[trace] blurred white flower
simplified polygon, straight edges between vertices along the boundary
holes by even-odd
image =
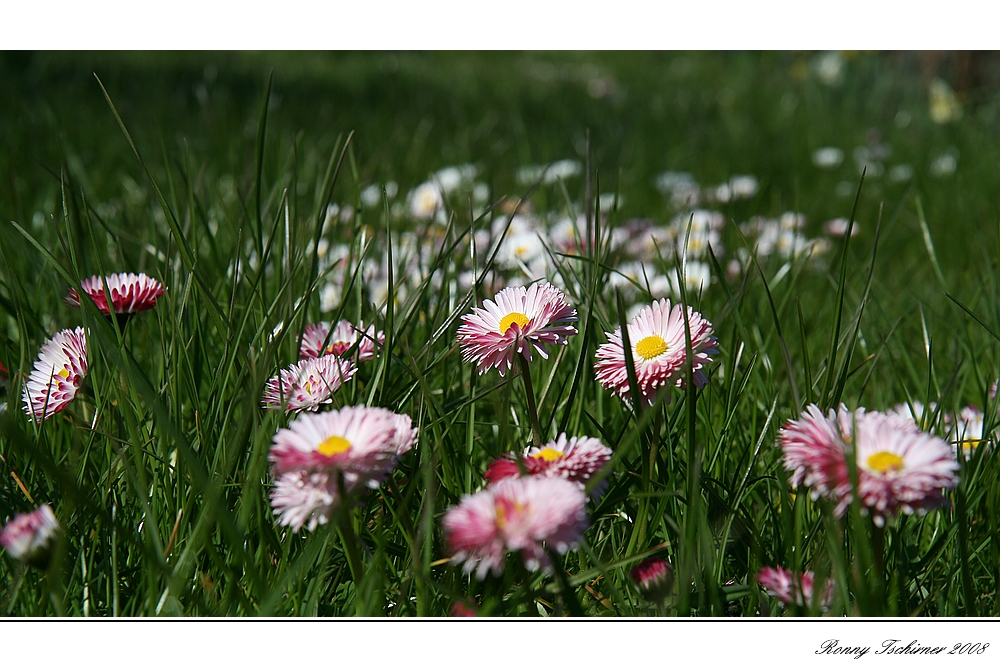
[[[780,216],[779,221],[780,228],[783,230],[794,230],[801,229],[805,226],[806,218],[804,214],[796,212],[785,212]]]
[[[435,179],[441,187],[445,195],[449,195],[467,183],[471,182],[475,177],[478,171],[474,165],[468,164],[453,166],[446,167],[436,172]]]
[[[372,184],[361,191],[360,196],[361,201],[364,206],[371,208],[378,206],[381,202],[381,190],[378,184]]]
[[[341,302],[341,290],[339,286],[332,283],[328,283],[321,289],[320,296],[321,301],[320,306],[321,312],[331,312],[340,306]]]
[[[845,236],[850,226],[850,221],[846,218],[837,218],[827,221],[824,225],[824,230],[827,235],[840,238]],[[851,237],[855,236],[859,230],[859,225],[856,220],[854,224],[851,228]]]
[[[878,177],[883,173],[884,167],[881,162],[880,151],[876,151],[868,146],[857,146],[853,152],[853,158],[857,167],[858,174],[865,173],[866,177]]]
[[[496,256],[496,263],[503,268],[515,268],[522,264],[529,264],[545,252],[544,246],[537,232],[531,231],[524,231],[514,234],[508,233],[501,246]]]
[[[832,168],[840,165],[843,160],[843,151],[835,147],[824,147],[813,152],[812,157],[813,164],[820,168]]]
[[[957,168],[957,156],[949,152],[937,156],[932,162],[929,169],[931,174],[936,177],[941,177],[949,175],[955,172]]]
[[[887,177],[890,182],[902,182],[912,180],[914,173],[913,167],[908,164],[901,164],[892,167],[889,171]]]
[[[929,113],[933,122],[937,124],[946,124],[962,117],[962,108],[953,90],[944,80],[938,78],[929,83]]]
[[[614,193],[601,193],[598,199],[600,211],[603,213],[607,213],[611,211],[613,207],[617,209],[623,205],[624,199],[622,195]]]
[[[819,80],[826,85],[831,86],[839,85],[843,81],[845,66],[846,64],[842,56],[837,52],[832,51],[821,54],[815,59],[814,64],[815,71]]]
[[[701,294],[711,281],[711,272],[708,264],[701,262],[689,261],[686,266],[684,277],[684,285],[688,298],[696,294]],[[676,266],[676,270],[669,275],[672,294],[679,300],[681,295],[680,284],[680,280],[681,268]]]
[[[753,175],[738,175],[732,177],[729,182],[731,193],[733,199],[743,199],[752,197],[757,193],[759,186],[758,180]]]
[[[409,212],[412,217],[419,220],[431,220],[437,218],[439,213],[443,213],[444,201],[440,187],[436,183],[429,181],[423,183],[410,192],[407,199]]]

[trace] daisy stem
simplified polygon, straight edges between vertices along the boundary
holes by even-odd
[[[341,540],[354,584],[357,606],[360,612],[361,604],[361,594],[359,590],[362,576],[361,558],[357,543],[357,537],[354,530],[350,514],[346,508],[341,508],[340,517],[338,522],[337,531]]]
[[[525,388],[525,392],[532,432],[533,443],[535,447],[541,448],[541,433],[536,404],[530,376],[530,371],[528,363],[524,356],[518,354],[518,359]]]
[[[571,616],[581,617],[586,615],[569,581],[562,558],[554,549],[548,548],[548,554],[561,588],[562,596],[563,601],[568,608]]]
[[[872,556],[873,564],[876,580],[880,586],[884,585],[885,579],[884,561],[885,543],[885,526],[872,525]]]

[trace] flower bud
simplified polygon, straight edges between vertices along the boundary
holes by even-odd
[[[51,553],[51,546],[59,526],[51,508],[46,504],[27,514],[20,514],[4,526],[0,536],[0,544],[11,556],[24,563],[43,569],[47,567]]]

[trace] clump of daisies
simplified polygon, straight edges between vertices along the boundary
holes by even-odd
[[[838,409],[825,414],[815,405],[810,405],[798,420],[791,420],[782,427],[779,437],[785,468],[791,472],[790,484],[809,488],[814,498],[825,497],[833,503],[835,516],[842,516],[855,497],[850,471],[851,466],[856,466],[858,499],[863,513],[870,514],[877,526],[884,526],[887,519],[901,513],[922,513],[946,504],[945,491],[955,487],[958,481],[956,474],[959,467],[949,444],[939,437],[920,431],[912,421],[898,415],[867,411],[863,408],[851,411],[842,403]]]
[[[688,360],[685,330],[685,313],[681,304],[672,305],[668,299],[662,299],[642,309],[627,326],[629,342],[639,392],[644,403],[652,404],[660,394],[667,402],[671,399],[666,387],[684,387]],[[608,341],[597,348],[595,368],[597,380],[627,403],[632,403],[622,329],[618,327],[613,333],[606,333]],[[690,361],[695,386],[700,388],[708,383],[708,376],[704,369],[718,351],[711,323],[699,313],[687,307],[687,320],[690,331],[692,355]]]
[[[43,345],[28,379],[23,388],[24,411],[37,422],[43,421],[64,410],[75,398],[86,376],[88,368],[86,331],[81,327],[66,329],[57,333]]]
[[[332,515],[350,498],[367,489],[375,489],[396,465],[400,458],[417,443],[417,431],[408,415],[394,413],[384,408],[357,406],[316,414],[304,413],[274,435],[269,457],[275,482],[270,501],[280,525],[289,526],[296,532],[304,527],[313,530],[329,521]]]

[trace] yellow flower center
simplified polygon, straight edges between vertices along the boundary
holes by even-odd
[[[664,339],[658,335],[651,335],[641,340],[636,344],[635,349],[636,353],[646,360],[656,357],[666,352],[668,347]]]
[[[903,458],[895,454],[888,452],[879,452],[870,456],[867,461],[868,466],[872,469],[882,473],[901,470],[904,462]]]
[[[346,439],[340,436],[334,435],[328,437],[320,443],[317,449],[319,453],[328,456],[344,453],[351,449],[351,443]]]
[[[546,447],[537,452],[532,454],[532,458],[541,459],[547,462],[551,462],[564,457],[564,453],[549,447]]]
[[[69,377],[70,373],[68,369],[64,368],[59,370],[56,374],[66,379]]]
[[[499,325],[499,331],[502,335],[506,333],[512,325],[516,323],[522,330],[530,321],[528,317],[522,313],[518,312],[511,312],[502,318]]]
[[[497,502],[495,505],[496,525],[501,530],[505,529],[509,521],[508,513],[515,515],[523,514],[526,508],[524,504],[515,502],[512,506],[505,502]]]

